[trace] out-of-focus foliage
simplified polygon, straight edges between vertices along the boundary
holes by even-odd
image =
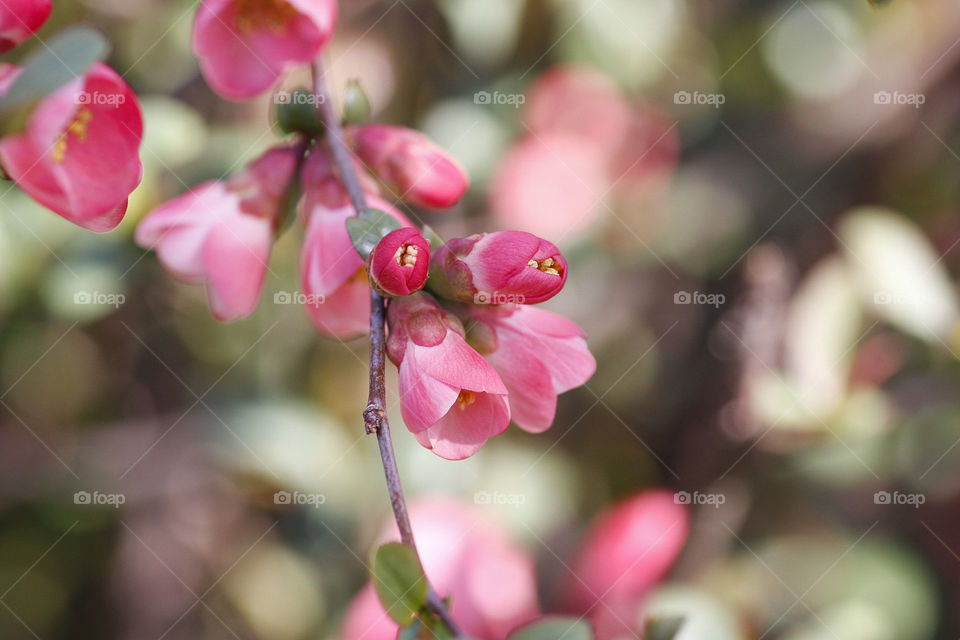
[[[957,638],[960,591],[960,383],[957,281],[960,264],[960,101],[960,7],[952,0],[843,0],[686,2],[677,0],[350,0],[326,61],[337,93],[358,77],[376,120],[420,127],[459,158],[474,179],[466,202],[450,214],[404,211],[448,237],[493,227],[488,190],[508,152],[532,138],[525,108],[530,87],[556,63],[585,65],[606,76],[638,113],[660,112],[681,144],[679,160],[651,181],[571,171],[532,173],[545,200],[585,188],[590,226],[557,238],[570,264],[567,290],[548,304],[584,326],[600,367],[586,387],[562,396],[555,426],[537,437],[513,429],[466,462],[446,463],[416,445],[389,399],[404,486],[410,496],[452,494],[497,514],[536,559],[544,611],[558,611],[572,553],[591,515],[644,486],[666,486],[690,497],[692,531],[678,568],[647,600],[637,622],[683,616],[677,640],[813,639],[916,640]],[[193,1],[62,0],[40,38],[78,21],[99,26],[115,46],[110,62],[139,93],[145,113],[144,176],[120,230],[95,237],[44,211],[7,184],[0,189],[0,605],[0,638],[336,639],[346,605],[367,579],[368,550],[390,509],[373,440],[364,435],[359,413],[366,404],[366,346],[320,339],[296,301],[297,224],[278,242],[259,311],[249,321],[223,326],[210,318],[202,289],[174,283],[130,238],[137,221],[153,206],[203,181],[230,174],[278,139],[270,98],[226,104],[205,87],[188,47]],[[594,149],[580,137],[565,139],[571,158],[589,168]],[[307,86],[308,77],[293,75],[282,88]],[[34,40],[5,61],[43,46]],[[550,208],[530,215],[555,223]]]

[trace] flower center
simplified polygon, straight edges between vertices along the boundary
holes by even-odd
[[[259,28],[266,28],[278,33],[283,32],[290,20],[298,15],[298,11],[286,0],[234,0],[235,22],[236,26],[241,32],[248,33],[252,32]]]
[[[542,272],[557,276],[561,275],[560,270],[561,266],[559,262],[553,258],[546,258],[540,261],[532,259],[528,262],[528,266],[536,268]]]
[[[65,159],[68,146],[68,138],[71,133],[80,144],[87,140],[87,127],[93,116],[91,110],[85,107],[81,107],[77,112],[73,120],[68,126],[60,135],[54,144],[51,153],[53,161],[57,163],[62,163]]]
[[[473,391],[462,389],[457,399],[457,404],[461,410],[465,410],[465,409],[476,401],[476,395]]]
[[[394,256],[399,266],[412,267],[416,264],[417,256],[419,250],[417,246],[410,244],[406,244],[399,246]]]

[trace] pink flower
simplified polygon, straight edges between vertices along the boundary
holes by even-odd
[[[446,499],[434,498],[412,504],[409,512],[426,574],[441,597],[451,597],[451,614],[468,636],[477,640],[504,640],[512,630],[537,618],[539,614],[533,563],[525,551],[512,542],[499,525],[478,508]],[[385,613],[372,587],[368,584],[354,599],[347,612],[341,634],[342,640],[395,640],[399,628]],[[378,543],[399,539],[395,525],[391,525]]]
[[[373,124],[350,129],[350,135],[355,152],[364,163],[394,191],[397,197],[415,205],[433,208],[445,208],[453,206],[461,199],[469,186],[469,180],[464,170],[455,159],[419,132],[402,127]]]
[[[345,225],[347,219],[356,214],[325,151],[314,150],[307,159],[302,174],[304,196],[301,206],[301,214],[307,226],[300,263],[302,288],[307,297],[307,310],[314,324],[320,332],[331,337],[347,339],[366,334],[369,330],[370,292],[363,260],[354,249]],[[411,226],[409,222],[399,211],[370,191],[376,187],[368,182],[363,185],[367,193],[368,205],[392,214],[403,226]]]
[[[496,372],[465,340],[463,326],[455,316],[444,311],[430,295],[421,293],[392,300],[388,309],[389,334],[387,346],[389,358],[398,366],[402,416],[407,427],[421,444],[443,458],[454,460],[467,458],[477,452],[488,439],[503,432],[510,423],[510,412],[507,400],[507,389]]]
[[[540,308],[519,305],[471,306],[467,309],[473,323],[469,335],[470,341],[495,369],[508,389],[511,417],[516,424],[529,432],[540,433],[550,427],[554,420],[558,395],[586,383],[596,370],[596,361],[590,353],[582,331],[575,323],[561,316]]]
[[[422,289],[426,283],[430,256],[430,245],[415,228],[407,227],[390,232],[381,240],[368,257],[368,271],[372,284],[382,294],[388,296],[406,296]]]
[[[432,286],[442,295],[453,300],[483,304],[513,302],[525,304],[536,304],[549,299],[561,290],[567,279],[567,264],[555,245],[531,234],[520,231],[501,231],[450,240],[436,251],[433,260]]]
[[[331,37],[337,20],[337,0],[203,0],[197,12],[193,29],[192,48],[200,60],[201,69],[207,81],[216,92],[230,99],[247,99],[270,88],[287,68],[314,60]]]
[[[299,150],[289,147],[277,147],[267,152],[228,182],[215,181],[205,183],[193,190],[154,209],[138,226],[135,239],[142,247],[155,249],[161,262],[174,276],[189,282],[206,282],[209,301],[214,315],[218,320],[227,321],[246,317],[255,309],[265,278],[276,225],[285,193],[295,170]]]
[[[48,19],[52,11],[52,4],[50,0],[4,0],[0,5],[0,54],[7,52],[31,37]]]
[[[126,210],[128,197],[141,180],[142,168],[138,153],[142,135],[142,117],[135,95],[127,84],[108,66],[97,63],[83,76],[71,81],[40,101],[31,115],[24,132],[0,139],[0,162],[7,174],[30,196],[63,217],[85,228],[97,231],[108,231],[118,225]]]
[[[645,596],[664,576],[673,564],[683,547],[688,533],[688,518],[685,508],[676,502],[672,494],[665,491],[648,491],[639,494],[603,513],[597,518],[579,552],[566,592],[568,604],[572,611],[588,615],[597,630],[597,640],[608,640],[626,634],[631,636],[636,629],[639,609]]]

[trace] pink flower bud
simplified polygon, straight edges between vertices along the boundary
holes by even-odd
[[[244,99],[252,97],[270,88],[287,68],[314,60],[332,35],[337,18],[337,0],[203,0],[197,12],[193,28],[192,47],[199,60],[204,77],[216,92],[230,99]]]
[[[503,231],[476,235],[449,241],[435,252],[432,275],[437,279],[432,286],[440,295],[457,301],[481,304],[500,304],[507,303],[536,304],[549,299],[561,290],[567,278],[567,264],[555,245],[529,233],[518,231]]]
[[[688,534],[689,524],[685,507],[670,492],[657,490],[640,493],[602,513],[593,524],[587,537],[581,546],[573,567],[574,578],[566,584],[565,595],[570,611],[587,614],[594,626],[598,640],[608,640],[633,635],[643,598],[666,574],[682,550]]]
[[[7,52],[31,37],[48,19],[52,11],[52,4],[50,0],[6,0],[0,3],[0,54]]]
[[[369,278],[374,287],[383,295],[396,297],[409,295],[423,288],[426,282],[429,265],[430,251],[429,244],[415,228],[408,227],[395,230],[385,235],[370,254],[367,261]]]
[[[455,159],[419,132],[402,127],[374,124],[350,129],[355,152],[364,163],[395,192],[395,196],[415,205],[433,208],[445,208],[453,206],[462,198],[469,185],[469,180],[465,172]]]
[[[142,116],[134,93],[115,71],[97,62],[82,76],[69,82],[41,100],[32,113],[24,131],[0,140],[0,160],[6,173],[32,198],[77,225],[96,231],[107,231],[118,225],[126,210],[128,196],[140,182],[142,171],[139,149],[142,138]]]

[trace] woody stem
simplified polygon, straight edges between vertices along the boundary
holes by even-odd
[[[369,389],[368,402],[363,414],[366,433],[376,435],[392,508],[402,542],[412,548],[419,557],[414,539],[412,527],[402,487],[386,411],[384,374],[385,366],[385,335],[386,299],[371,288]],[[367,209],[366,198],[355,171],[350,152],[345,142],[343,128],[334,110],[329,89],[326,84],[321,63],[317,60],[312,67],[314,91],[320,115],[326,127],[326,138],[329,144],[342,182],[358,215]],[[442,621],[456,637],[462,636],[445,603],[427,581],[426,607]]]

